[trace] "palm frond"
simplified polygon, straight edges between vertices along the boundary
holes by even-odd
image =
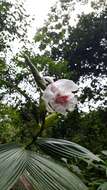
[[[97,190],[107,190],[107,182],[105,182],[99,186]]]
[[[25,154],[21,148],[19,148],[19,146],[12,144],[7,144],[5,145],[0,145],[0,189],[3,190],[7,190],[11,188],[17,181],[25,169],[26,162],[25,161]]]
[[[28,173],[27,176],[30,181],[33,182],[34,185],[39,187],[40,190],[77,190],[87,190],[87,188],[78,177],[73,174],[68,170],[64,167],[61,166],[50,160],[48,159],[50,158],[45,158],[41,156],[37,155],[33,153],[32,153],[30,154],[29,155],[29,160],[27,164],[27,169]]]
[[[5,145],[0,145],[0,189],[3,190],[10,190],[16,183],[16,182],[24,176],[29,182],[28,187],[31,183],[35,190],[87,190],[87,188],[80,179],[64,167],[56,163],[48,157],[44,157],[33,152],[24,149],[17,145],[13,144],[7,144]],[[25,185],[21,189],[26,188],[26,180],[22,181],[24,180],[20,181]]]
[[[73,142],[68,141],[66,140],[50,138],[51,139],[45,139],[41,138],[37,140],[37,144],[39,145],[42,150],[50,155],[57,156],[65,158],[70,158],[75,157],[88,159],[92,160],[101,161],[101,159],[97,156],[91,152],[87,149]]]

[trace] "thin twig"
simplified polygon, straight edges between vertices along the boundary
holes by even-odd
[[[8,87],[9,87],[17,91],[27,99],[25,100],[31,101],[30,97],[23,91],[17,86],[15,85],[11,82],[4,80],[2,80],[2,83]]]

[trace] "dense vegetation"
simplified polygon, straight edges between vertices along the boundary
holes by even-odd
[[[17,3],[13,4],[6,1],[0,1],[0,92],[0,156],[0,167],[1,171],[0,178],[0,189],[4,190],[11,189],[15,190],[20,189],[25,189],[30,190],[35,188],[39,190],[46,189],[53,190],[84,190],[88,188],[91,190],[107,190],[107,184],[107,120],[106,118],[107,114],[107,87],[106,83],[107,71],[107,7],[105,1],[99,1],[96,5],[93,1],[91,5],[93,7],[92,12],[88,14],[83,13],[77,16],[75,15],[77,21],[72,26],[71,19],[75,12],[75,8],[78,3],[79,7],[83,2],[68,1],[60,1],[52,9],[43,27],[38,30],[34,37],[35,45],[40,51],[35,54],[26,47],[26,34],[29,24],[27,20],[28,16],[26,14],[22,4]],[[48,114],[42,97],[43,90],[47,87],[44,81],[44,76],[51,76],[56,80],[66,78],[74,81],[81,87],[78,94],[79,103],[73,112],[68,113],[65,117],[57,113]],[[17,38],[20,41],[24,41],[24,48],[9,61],[7,57],[11,47],[9,43],[13,41]],[[24,147],[22,151],[20,146]],[[42,71],[42,75],[38,74]],[[66,140],[70,140],[71,144]],[[89,111],[84,112],[85,109]],[[87,6],[85,4],[81,6]],[[62,141],[58,139],[63,139]]]

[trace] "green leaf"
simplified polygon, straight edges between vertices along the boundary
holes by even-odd
[[[101,161],[101,159],[95,155],[85,148],[75,143],[69,141],[58,139],[45,139],[41,138],[37,140],[37,144],[39,145],[42,150],[51,155],[56,156],[62,157],[65,158],[70,158],[75,157],[88,159],[92,160]]]
[[[107,190],[107,182],[105,182],[99,186],[97,190]]]
[[[22,149],[18,146],[13,144],[8,144],[4,145],[0,145],[0,189],[3,190],[9,190],[17,181],[22,174],[24,170],[26,165],[25,158],[25,154]]]
[[[45,190],[87,190],[87,188],[78,177],[73,174],[68,170],[64,167],[61,166],[50,160],[48,159],[50,158],[44,158],[43,156],[39,156],[33,153],[29,154],[29,160],[27,164],[27,172],[28,170],[27,178],[32,182],[34,186],[38,186],[40,190],[42,189]]]
[[[51,113],[53,114],[49,114],[45,119],[45,123],[44,128],[47,128],[52,126],[57,123],[58,119],[59,121],[58,114],[59,113]]]
[[[106,156],[107,156],[107,150],[103,150],[102,153],[103,154]]]
[[[23,175],[26,179],[27,179],[34,188],[34,189],[41,190],[87,190],[87,188],[80,179],[64,167],[59,165],[52,160],[51,161],[49,157],[43,157],[43,155],[39,155],[33,152],[24,149],[17,145],[13,144],[6,144],[4,145],[0,145],[0,189],[3,190],[9,190],[15,185],[18,180],[22,182],[25,187],[26,187],[27,180],[21,180]]]

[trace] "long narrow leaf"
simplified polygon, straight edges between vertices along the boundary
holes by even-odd
[[[76,157],[89,159],[99,161],[101,161],[101,159],[87,149],[77,144],[66,140],[56,139],[47,139],[39,138],[41,139],[37,140],[37,144],[39,145],[42,150],[50,155],[57,156],[65,158],[69,158]]]

